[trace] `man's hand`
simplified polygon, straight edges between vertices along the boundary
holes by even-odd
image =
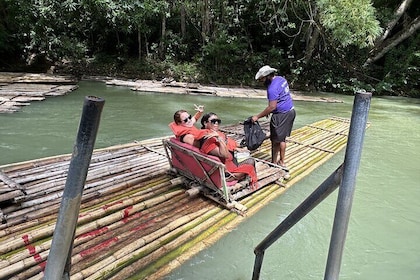
[[[252,116],[251,120],[252,120],[253,123],[257,121],[259,118],[256,116]]]

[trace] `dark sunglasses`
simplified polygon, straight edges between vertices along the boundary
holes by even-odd
[[[215,124],[217,122],[219,124],[221,124],[222,120],[220,119],[213,119],[208,121],[211,122],[213,124]]]
[[[182,121],[185,123],[189,122],[187,121],[190,120],[192,119],[192,116],[190,115]]]

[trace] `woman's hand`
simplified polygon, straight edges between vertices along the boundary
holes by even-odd
[[[242,147],[241,149],[241,147],[237,147],[235,150],[239,152],[249,152],[249,151],[246,147]]]
[[[194,107],[197,112],[201,112],[201,114],[204,110],[204,105],[198,105],[194,104]]]
[[[204,138],[204,139],[208,139],[214,137],[218,137],[219,135],[216,131],[212,131],[214,132],[211,132],[205,135]]]

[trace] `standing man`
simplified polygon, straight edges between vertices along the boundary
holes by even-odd
[[[287,80],[284,77],[275,75],[276,69],[266,65],[259,69],[255,77],[256,80],[263,82],[267,89],[268,106],[260,113],[252,117],[253,122],[257,121],[260,117],[268,116],[272,113],[270,124],[270,136],[272,152],[272,163],[280,165],[284,171],[286,171],[285,179],[291,178],[285,163],[286,141],[286,137],[290,136],[296,114],[294,107]]]

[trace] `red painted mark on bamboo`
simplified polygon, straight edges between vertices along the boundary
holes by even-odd
[[[80,235],[75,238],[78,239],[82,239],[88,237],[95,237],[100,235],[108,231],[110,229],[107,227],[102,227],[104,228],[97,229]]]
[[[118,237],[114,237],[114,238],[109,239],[93,247],[80,252],[80,255],[83,257],[89,256],[89,255],[98,253],[98,251],[108,248],[111,244],[116,243],[117,243],[119,239]]]
[[[139,231],[144,229],[155,223],[156,220],[154,219],[152,219],[148,221],[139,225],[138,226],[133,228],[132,231]]]
[[[123,219],[121,220],[123,223],[127,223],[132,220],[135,219],[136,219],[142,216],[142,214],[138,212],[133,214],[134,215],[127,215],[128,212],[125,212],[124,215]]]
[[[44,262],[38,264],[38,265],[43,271],[45,269],[46,265],[46,261],[42,261]]]
[[[27,250],[28,250],[30,255],[34,255],[36,253],[36,249],[35,246],[29,244],[29,245],[26,246]]]
[[[37,263],[40,263],[40,266],[43,268],[45,266],[45,262],[42,263],[42,259],[39,253],[36,252],[36,247],[30,243],[29,236],[30,235],[23,235],[22,238],[30,255],[32,255],[34,259]]]
[[[122,201],[116,201],[116,202],[109,204],[107,204],[103,206],[102,207],[103,210],[107,210],[107,209],[119,204],[121,204],[124,202]]]
[[[125,223],[129,222],[128,221],[130,216],[130,212],[133,208],[133,206],[128,206],[130,207],[125,208],[123,212],[123,217],[122,221]]]
[[[22,238],[24,242],[25,246],[26,245],[30,244],[29,235],[26,234],[22,236]]]
[[[31,244],[29,239],[29,235],[26,234],[22,236],[23,241],[26,246],[26,248],[28,251],[30,255],[34,255],[36,252],[36,250],[34,246],[32,245]]]
[[[36,253],[33,257],[35,261],[39,263],[40,262],[42,262],[42,259],[39,253]]]

